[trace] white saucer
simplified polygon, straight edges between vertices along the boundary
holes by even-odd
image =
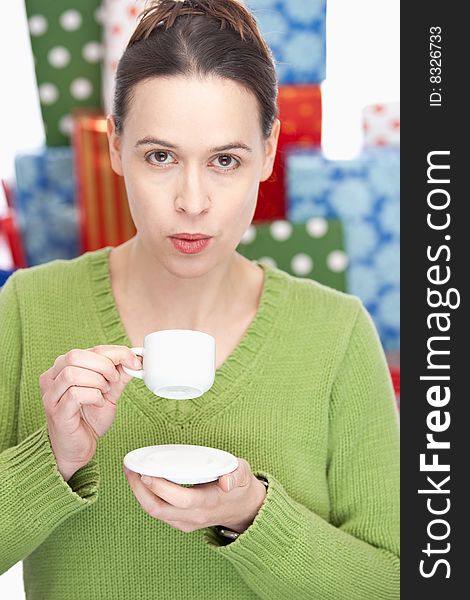
[[[221,476],[234,471],[238,466],[238,459],[230,453],[222,450],[204,446],[168,444],[164,445],[149,446],[136,449],[126,454],[123,460],[125,466],[129,469],[140,474],[156,477],[161,477],[178,484],[198,484],[217,480]]]

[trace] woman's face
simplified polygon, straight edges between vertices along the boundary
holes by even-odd
[[[137,229],[139,239],[149,253],[165,264],[170,271],[196,275],[229,258],[233,253],[254,216],[260,181],[268,180],[272,171],[279,133],[279,120],[275,121],[272,134],[266,142],[262,136],[258,104],[255,96],[234,81],[217,78],[203,79],[178,77],[164,78],[158,77],[141,82],[134,88],[121,135],[116,135],[112,117],[108,117],[108,132],[112,165],[115,172],[124,176],[131,214]],[[208,246],[199,254],[183,254],[174,247],[169,237],[179,233],[202,233],[213,237]]]

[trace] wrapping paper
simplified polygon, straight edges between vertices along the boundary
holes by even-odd
[[[6,183],[3,179],[0,186],[0,268],[8,270],[12,268],[23,268],[27,266],[25,254],[13,201],[11,186]]]
[[[318,150],[291,150],[287,156],[288,218],[294,222],[304,222],[312,217],[339,218],[344,222],[346,250],[351,263],[348,272],[348,292],[360,297],[373,318],[385,349],[394,350],[399,348],[400,312],[399,308],[400,244],[400,206],[399,201],[400,171],[399,150],[395,148],[378,148],[366,150],[359,158],[349,161],[327,161]]]
[[[362,112],[364,139],[364,143],[365,147],[374,146],[394,145],[397,146],[400,144],[400,102],[394,103],[370,105],[364,108]]]
[[[106,114],[111,113],[114,90],[114,79],[118,63],[137,24],[139,15],[145,7],[145,0],[104,0],[103,21],[105,55],[103,65],[103,93],[104,109]]]
[[[262,34],[272,51],[276,62],[277,73],[280,84],[302,84],[320,83],[325,79],[326,69],[326,0],[246,0],[246,4],[256,18]]]
[[[71,119],[71,110],[77,106],[101,107],[101,63],[103,55],[101,20],[101,0],[61,0],[57,2],[45,2],[41,0],[25,0],[26,9],[42,113],[46,132],[46,145],[51,146],[70,145]]]
[[[4,270],[0,269],[0,288],[4,285],[9,277],[13,274],[14,270]]]
[[[0,268],[5,268],[9,269],[15,267],[22,268],[27,266],[21,238],[16,222],[14,211],[9,209],[6,213],[0,216],[0,255],[2,259],[0,262]]]
[[[7,235],[5,231],[5,224],[4,226],[5,219],[5,215],[0,215],[0,271],[9,270],[13,268],[13,259],[10,244]]]
[[[329,220],[322,218],[314,218],[303,224],[293,223],[286,220],[278,220],[270,223],[252,224],[245,233],[237,249],[239,253],[251,260],[260,259],[297,277],[308,277],[341,291],[346,291],[346,272],[348,265],[348,258],[344,250],[343,233],[342,223],[338,220]]]
[[[10,249],[7,241],[4,236],[2,232],[2,228],[1,217],[0,220],[0,271],[9,270],[13,268],[13,261]]]
[[[321,144],[322,105],[320,87],[315,85],[296,85],[292,86],[280,86],[278,100],[279,116],[281,127],[276,158],[272,175],[269,180],[261,183],[260,188],[258,202],[254,217],[253,222],[270,221],[278,219],[285,219],[287,206],[286,199],[285,164],[286,153],[289,147],[316,146]]]
[[[390,372],[391,377],[395,395],[398,410],[400,410],[400,351],[390,351],[385,353]]]
[[[398,408],[399,410],[400,408],[400,368],[398,367],[390,367],[390,372],[394,389],[395,396]]]
[[[136,231],[129,209],[126,191],[123,178],[115,174],[111,167],[106,130],[106,121],[104,115],[77,113],[74,118],[73,143],[75,151],[75,164],[77,176],[77,196],[79,216],[80,240],[80,253],[95,250],[108,245],[116,246],[132,238]]]
[[[16,155],[15,161],[16,181],[16,209],[28,267],[57,259],[69,259],[78,256],[78,236],[72,149],[69,147],[42,148],[35,152]]]

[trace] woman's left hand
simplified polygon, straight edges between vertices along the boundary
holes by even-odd
[[[171,526],[184,532],[190,532],[215,525],[221,525],[239,533],[245,531],[253,521],[265,499],[266,487],[253,474],[249,463],[243,459],[238,459],[239,465],[235,471],[220,477],[217,481],[185,487],[162,478],[148,477],[141,479],[141,475],[123,467],[126,478],[141,507],[151,516],[165,522]]]

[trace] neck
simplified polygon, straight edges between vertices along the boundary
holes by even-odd
[[[112,251],[115,255],[116,274],[121,280],[123,290],[131,303],[152,315],[164,315],[163,328],[171,329],[175,328],[204,330],[208,331],[218,329],[221,324],[227,322],[227,315],[232,315],[237,306],[244,306],[244,298],[254,281],[253,276],[259,277],[259,270],[256,266],[256,275],[250,262],[235,252],[224,261],[217,263],[209,269],[195,269],[194,264],[189,264],[193,257],[181,257],[181,268],[177,260],[165,263],[157,256],[150,253],[136,236]]]

